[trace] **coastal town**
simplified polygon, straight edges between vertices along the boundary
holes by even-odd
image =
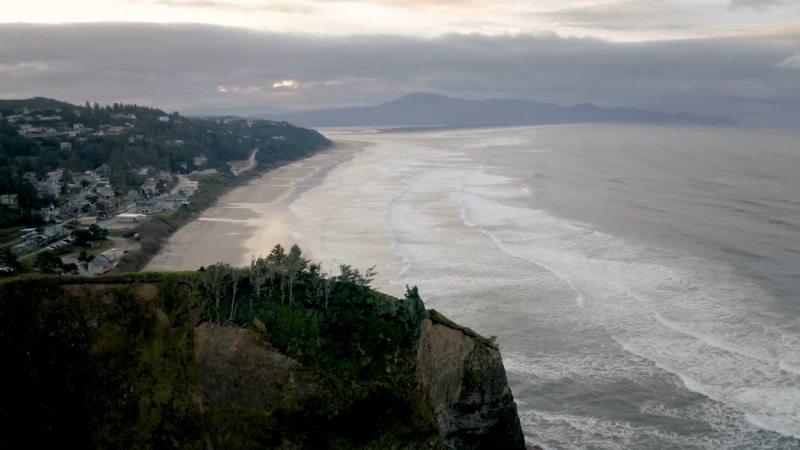
[[[204,179],[224,184],[257,165],[256,156],[258,148],[270,149],[278,158],[292,142],[283,133],[292,131],[289,124],[231,117],[211,118],[189,118],[135,105],[115,105],[106,107],[88,103],[82,106],[38,98],[16,104],[0,104],[0,250],[4,256],[0,262],[0,271],[10,271],[7,259],[28,262],[38,271],[84,275],[100,275],[114,270],[125,254],[139,250],[142,238],[136,227],[150,219],[171,217],[183,208],[189,212]]]

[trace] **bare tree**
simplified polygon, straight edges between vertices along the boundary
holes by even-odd
[[[236,296],[239,284],[243,277],[243,274],[238,270],[234,269],[231,271],[232,289],[232,294],[231,309],[229,317],[227,322],[232,322],[235,317],[236,309],[237,305],[236,300]]]
[[[324,279],[323,290],[325,311],[327,315],[328,309],[328,305],[330,296],[332,292],[333,286],[335,279],[330,273],[324,274]]]
[[[214,302],[216,317],[216,323],[219,324],[220,320],[219,314],[221,301],[225,294],[226,288],[225,279],[230,271],[230,267],[224,264],[216,264],[209,266],[206,270],[203,280],[204,286]]]
[[[262,286],[261,279],[261,272],[262,258],[257,259],[253,256],[251,260],[251,264],[248,273],[248,277],[251,284],[255,289],[256,294],[256,298],[260,299]],[[251,295],[250,302],[250,306],[251,312],[253,309],[253,300]]]

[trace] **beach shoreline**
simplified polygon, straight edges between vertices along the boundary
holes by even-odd
[[[238,266],[247,265],[252,257],[266,255],[277,243],[288,247],[294,243],[289,231],[291,216],[288,206],[295,198],[322,181],[325,173],[342,163],[351,159],[353,155],[372,143],[363,141],[342,140],[334,142],[333,146],[314,155],[268,171],[241,186],[235,188],[224,195],[197,217],[173,234],[162,248],[145,267],[145,271],[190,271],[220,262]]]

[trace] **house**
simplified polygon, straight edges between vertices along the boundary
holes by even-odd
[[[170,118],[167,116],[161,116],[158,118],[159,122],[165,122],[165,123],[170,121]]]
[[[95,204],[98,214],[98,216],[103,216],[108,217],[113,214],[117,210],[117,206],[116,202],[112,199],[99,199]]]
[[[63,174],[64,170],[62,169],[57,169],[57,170],[47,173],[46,178],[48,181],[60,183],[63,179]]]
[[[157,191],[157,181],[153,178],[148,178],[142,186],[142,191],[147,195],[154,195]]]
[[[193,159],[194,165],[196,167],[200,167],[206,164],[208,160],[206,157],[202,156],[198,156]]]
[[[4,205],[10,208],[18,208],[19,206],[18,194],[7,194],[3,195],[0,195],[0,205]]]
[[[82,186],[72,184],[67,187],[67,195],[71,198],[80,196],[83,192],[83,190]]]
[[[168,140],[167,142],[166,140],[166,145],[171,146],[182,146],[184,143],[184,141],[180,140]]]
[[[146,215],[144,214],[129,214],[125,213],[127,214],[120,214],[117,216],[120,222],[138,222],[138,221],[146,219]]]
[[[77,123],[73,125],[73,130],[80,130],[84,128],[84,127],[81,123]]]
[[[99,176],[106,176],[109,174],[110,170],[109,166],[107,164],[103,164],[95,170],[95,173]]]
[[[44,208],[39,212],[42,218],[47,222],[51,221],[55,221],[59,216],[59,212],[55,205],[51,204],[49,206]]]
[[[13,246],[11,250],[15,254],[19,255],[20,254],[27,253],[39,247],[38,243],[34,240],[29,240],[24,242],[23,242]]]
[[[40,197],[46,195],[55,197],[59,196],[61,187],[59,182],[52,181],[48,180],[49,181],[37,182],[36,184],[37,192]]]
[[[127,198],[131,200],[137,200],[141,198],[141,194],[138,191],[134,190],[129,190],[127,194]]]
[[[190,186],[185,186],[181,188],[181,194],[182,194],[188,197],[192,195],[196,192],[197,192],[197,185],[191,186],[193,185],[188,185]]]
[[[154,214],[162,211],[162,207],[158,203],[154,202],[136,202],[136,210],[138,214]]]
[[[185,197],[176,195],[177,196],[170,196],[156,199],[157,203],[161,208],[163,210],[171,210],[176,209],[183,205],[187,205],[191,202]]]
[[[115,196],[114,190],[108,187],[103,187],[105,188],[97,188],[96,190],[98,197],[104,200],[112,200],[116,197]]]
[[[80,275],[101,275],[107,273],[115,268],[118,263],[122,252],[116,249],[111,249],[96,256],[93,260],[88,263],[82,263],[78,265],[78,270]]]
[[[59,224],[45,227],[41,234],[47,244],[48,243],[59,239],[65,235],[64,226]]]
[[[69,142],[61,142],[60,145],[60,149],[63,150],[72,150],[72,144]]]
[[[96,185],[96,189],[110,189],[111,187],[110,182],[106,180],[101,180],[103,181],[98,181]]]

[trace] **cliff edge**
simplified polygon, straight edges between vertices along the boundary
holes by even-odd
[[[525,444],[499,351],[492,342],[448,321],[434,311],[427,311],[413,289],[403,300],[385,296],[345,280],[336,280],[327,303],[300,302],[303,284],[298,283],[292,297],[275,295],[275,301],[254,302],[256,289],[245,281],[223,296],[214,296],[205,273],[138,274],[95,279],[26,277],[0,282],[0,348],[6,349],[4,360],[7,395],[0,397],[0,419],[12,433],[0,435],[0,447],[32,447],[232,449],[259,448],[306,449],[525,449]],[[216,322],[217,305],[232,294],[230,320]],[[253,313],[246,322],[237,322],[238,306]]]

